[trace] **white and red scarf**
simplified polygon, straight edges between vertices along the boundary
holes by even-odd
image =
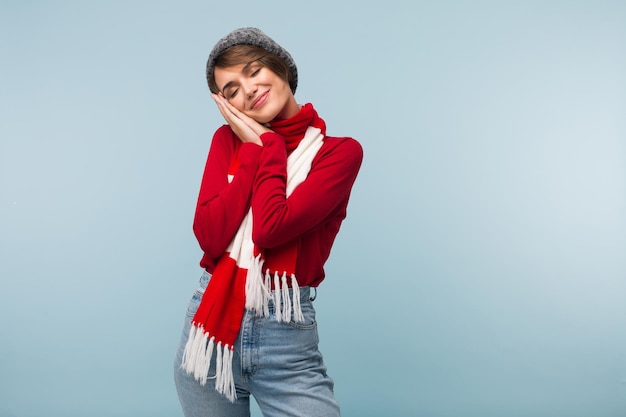
[[[211,360],[215,354],[215,389],[233,402],[236,397],[232,368],[234,345],[238,335],[245,310],[249,310],[260,316],[269,316],[269,300],[273,299],[276,321],[287,321],[303,321],[298,284],[295,274],[297,255],[297,243],[288,244],[276,250],[266,251],[253,245],[252,236],[253,214],[250,208],[226,251],[217,263],[199,306],[193,318],[188,340],[185,347],[181,367],[204,386],[209,376]],[[311,104],[305,104],[293,118],[271,123],[271,129],[284,137],[289,155],[287,159],[287,173],[286,196],[290,195],[295,188],[305,180],[311,168],[312,161],[322,145],[325,135],[325,124]],[[230,183],[238,168],[238,159],[236,155],[227,174]],[[292,298],[289,291],[290,286],[292,290]]]

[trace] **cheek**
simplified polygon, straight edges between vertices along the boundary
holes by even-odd
[[[244,101],[241,97],[241,94],[238,94],[235,98],[228,100],[229,103],[238,110],[242,112],[244,111]]]

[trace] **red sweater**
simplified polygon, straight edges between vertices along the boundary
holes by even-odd
[[[214,133],[202,181],[194,219],[193,231],[204,253],[200,265],[212,274],[218,260],[226,250],[251,205],[254,217],[252,238],[256,246],[265,249],[266,257],[270,260],[272,249],[297,241],[298,255],[296,266],[296,277],[300,286],[318,286],[325,277],[323,266],[330,254],[331,248],[346,213],[350,193],[362,161],[362,148],[356,140],[349,138],[325,137],[323,145],[313,160],[310,172],[306,179],[286,198],[286,170],[287,152],[284,137],[274,132],[261,135],[263,146],[241,142],[226,124]],[[238,147],[239,167],[232,181],[228,183],[228,171]]]

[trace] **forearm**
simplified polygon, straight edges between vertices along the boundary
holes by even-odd
[[[202,181],[194,218],[193,230],[202,250],[211,257],[219,257],[224,252],[238,228],[249,208],[252,189],[260,154],[260,147],[253,144],[240,144],[231,139],[232,143],[225,141],[221,137],[221,142],[212,144]],[[230,149],[224,143],[233,145]]]
[[[362,150],[359,144],[351,139],[332,139],[332,143],[322,147],[315,158],[307,177],[287,198],[286,194],[287,172],[287,156],[278,134],[266,134],[262,136],[264,144],[254,185],[251,202],[254,218],[253,239],[258,246],[268,248],[275,247],[291,240],[325,223],[348,198],[362,161]]]

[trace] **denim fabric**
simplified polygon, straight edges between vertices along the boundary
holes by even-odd
[[[204,387],[180,367],[182,355],[190,328],[190,324],[210,278],[209,273],[204,273],[200,280],[200,285],[189,302],[181,339],[174,362],[176,387],[185,417],[250,417],[250,394],[254,397],[265,417],[334,417],[340,415],[338,404],[334,397],[332,380],[326,373],[326,368],[318,348],[318,335],[314,309],[310,295],[310,287],[300,288],[302,311],[305,319],[304,323],[288,322],[276,322],[273,305],[270,301],[270,317],[258,317],[253,313],[245,312],[233,357],[233,372],[237,395],[236,401],[232,403],[215,391],[213,378]],[[214,357],[210,373],[215,369]]]

